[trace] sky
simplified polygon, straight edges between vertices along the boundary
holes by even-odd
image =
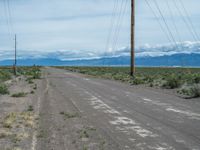
[[[50,54],[54,54],[54,52],[66,53],[69,59],[96,57],[101,55],[104,53],[115,53],[130,46],[130,16],[131,12],[130,5],[130,0],[9,0],[10,13],[11,18],[9,22],[9,13],[7,5],[8,4],[3,2],[8,0],[0,0],[0,59],[5,59],[11,57],[9,54],[13,52],[14,46],[14,34],[17,33],[17,47],[21,52],[34,55],[33,57],[38,57],[46,53]],[[147,51],[152,47],[169,44],[169,41],[163,33],[158,23],[159,19],[163,25],[162,19],[152,0],[148,0],[158,17],[158,20],[156,18],[144,0],[136,0],[136,46],[139,52],[141,47],[148,47]],[[176,1],[180,9],[181,7],[179,0],[157,0],[159,6],[167,22],[169,28],[174,35],[175,40],[178,42],[190,41],[191,42],[196,42],[189,31],[186,24],[185,25],[173,2]],[[182,0],[189,14],[191,20],[198,34],[200,34],[200,7],[197,0]],[[112,33],[108,43],[108,36],[110,32],[113,13],[113,8],[117,1],[119,1],[118,9],[120,9],[122,2],[123,4],[124,16],[120,20],[120,29],[118,38],[114,38]],[[175,31],[173,19],[179,31]],[[172,11],[172,15],[167,5],[166,1],[167,1]],[[119,11],[117,11],[115,16],[119,16]],[[116,28],[116,22],[115,20],[113,27]],[[179,40],[179,33],[181,38]]]

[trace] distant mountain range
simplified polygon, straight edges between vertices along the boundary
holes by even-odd
[[[126,66],[130,64],[130,57],[128,56],[121,56],[117,57],[106,57],[94,59],[70,60],[72,61],[66,60],[62,60],[49,58],[21,59],[18,60],[18,65],[23,66],[39,65],[44,66],[63,66],[61,65],[70,66],[104,66],[102,65],[109,66]],[[153,56],[137,57],[136,60],[136,65],[139,66],[189,66],[200,67],[200,54],[192,53],[188,54],[174,54],[169,56],[165,55],[166,56],[161,56],[151,57]],[[13,64],[13,60],[2,60],[1,62],[0,60],[0,65],[3,66],[11,65]]]

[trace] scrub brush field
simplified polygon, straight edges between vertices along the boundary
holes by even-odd
[[[134,77],[129,76],[129,68],[127,67],[58,67],[64,69],[71,71],[93,76],[93,77],[109,79],[114,80],[119,80],[119,81],[128,83],[132,85],[145,85],[151,87],[166,89],[175,89],[176,93],[186,98],[193,98],[200,97],[200,69],[198,68],[147,68],[139,67],[141,68],[136,68],[136,73]]]

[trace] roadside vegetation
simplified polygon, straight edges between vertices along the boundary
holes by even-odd
[[[11,75],[12,71],[11,68],[7,67],[1,67],[0,70],[0,82],[1,82],[11,79]]]
[[[178,92],[177,93],[185,97],[186,98],[193,98],[200,97],[200,69],[198,68],[145,68],[141,67],[136,69],[137,71],[134,77],[129,76],[129,68],[127,67],[58,67],[64,69],[71,71],[93,76],[93,77],[109,79],[114,80],[118,80],[122,82],[130,83],[132,85],[144,85],[157,88],[170,89],[174,89]]]
[[[17,76],[14,76],[13,72],[12,67],[0,67],[0,92],[1,104],[1,108],[3,108],[2,112],[0,116],[0,145],[1,149],[12,150],[16,150],[29,149],[27,143],[31,143],[32,139],[33,132],[37,129],[38,120],[38,116],[34,110],[34,105],[30,105],[32,100],[33,99],[29,99],[28,94],[34,94],[36,89],[37,89],[37,85],[34,80],[36,79],[40,79],[41,74],[40,67],[35,66],[31,67],[17,67]],[[13,98],[17,98],[18,103],[13,102]],[[27,79],[29,84],[31,82],[35,84],[28,85],[27,82]],[[5,95],[10,93],[10,96]]]
[[[26,81],[30,84],[33,84],[34,79],[40,79],[41,75],[40,67],[38,66],[34,66],[30,67],[18,67],[17,70],[17,76],[24,76],[26,77]],[[5,81],[9,80],[13,78],[14,78],[12,67],[0,67],[0,95],[10,94],[9,89],[7,84],[5,84]],[[23,93],[15,93],[17,94],[13,94],[12,97],[23,97],[27,94]],[[36,89],[37,88],[35,84],[34,89]]]
[[[2,141],[6,140],[8,144],[6,147],[9,147],[6,149],[21,149],[16,147],[22,144],[19,143],[24,143],[29,138],[30,138],[32,132],[35,127],[36,123],[36,119],[34,115],[34,113],[26,111],[22,112],[13,112],[9,113],[3,118],[2,118],[0,126],[0,138]]]
[[[18,67],[17,70],[17,76],[23,75],[32,79],[40,79],[41,75],[40,67],[38,66],[32,66],[28,67]],[[2,82],[12,79],[13,75],[13,72],[12,67],[0,67],[0,82]]]
[[[79,116],[77,113],[70,113],[62,111],[61,113],[60,111],[60,116],[61,114],[64,118],[64,120],[72,118],[75,118]]]
[[[12,97],[17,97],[15,98],[24,97],[28,94],[27,93],[21,92],[20,92],[18,93],[12,94]]]
[[[4,82],[12,78],[11,77],[12,72],[11,68],[7,67],[1,67],[0,70],[0,95],[10,94],[9,93],[9,91],[7,85],[4,84]]]
[[[0,94],[2,95],[9,94],[9,92],[8,87],[4,84],[1,83],[0,86]]]
[[[33,66],[31,67],[20,67],[18,70],[18,74],[20,75],[24,75],[27,79],[26,80],[29,84],[33,84],[34,83],[33,80],[38,79],[42,78],[41,77],[41,71],[39,66]]]

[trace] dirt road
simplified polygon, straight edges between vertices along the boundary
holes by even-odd
[[[37,132],[32,145],[32,150],[47,150],[51,149],[56,150],[85,150],[89,149],[94,150],[100,149],[111,150],[138,150],[147,149],[158,150],[200,150],[200,99],[190,100],[181,99],[155,90],[136,87],[131,87],[125,84],[117,82],[99,79],[95,79],[62,70],[51,68],[45,68],[43,71],[43,78],[39,87],[37,107],[39,108],[39,123]]]
[[[0,95],[0,149],[5,150],[200,150],[200,99],[196,99],[188,100],[179,98],[163,91],[150,88],[144,88],[137,86],[132,86],[114,81],[93,78],[76,73],[68,72],[64,70],[47,67],[42,69],[42,78],[33,82],[29,82],[23,75],[6,83],[9,87],[10,95]],[[13,97],[12,95],[21,92],[25,93],[25,96]]]

